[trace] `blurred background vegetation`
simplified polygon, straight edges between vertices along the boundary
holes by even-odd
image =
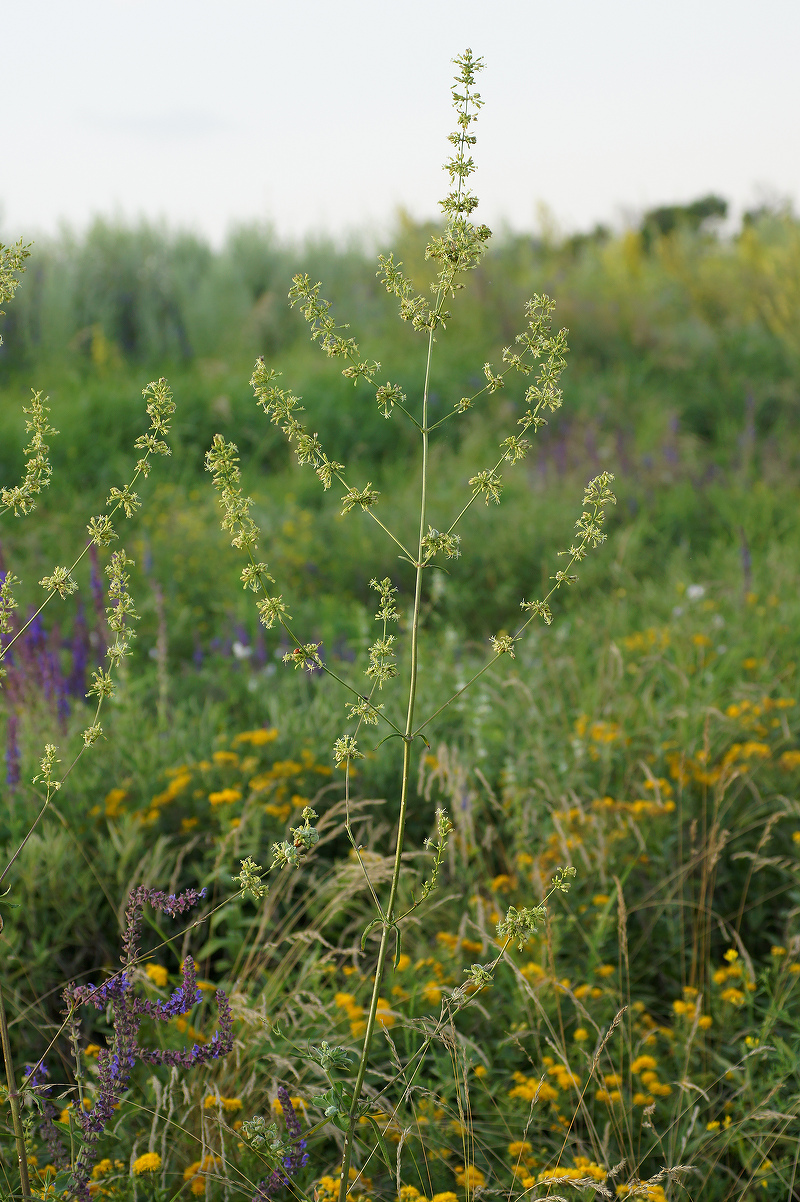
[[[608,903],[614,873],[623,879],[632,940],[638,938],[632,989],[659,1023],[679,1022],[681,997],[708,988],[731,939],[766,967],[775,946],[800,973],[797,676],[800,444],[800,222],[788,209],[761,209],[723,235],[724,201],[708,196],[690,205],[653,209],[636,228],[568,237],[501,233],[462,294],[435,351],[432,387],[435,417],[476,389],[524,324],[524,303],[534,291],[552,294],[571,346],[564,407],[539,434],[529,459],[508,472],[502,505],[470,509],[458,563],[427,581],[421,709],[431,711],[487,657],[488,636],[517,622],[520,599],[540,595],[571,536],[585,482],[603,468],[615,472],[619,502],[609,519],[609,543],[583,565],[578,586],[557,598],[554,628],[533,632],[513,664],[503,664],[428,728],[433,753],[423,762],[410,834],[417,847],[430,830],[434,796],[454,810],[460,835],[440,910],[412,938],[423,957],[464,923],[463,888],[527,903],[557,861],[579,863],[578,916]],[[248,382],[256,354],[282,370],[331,456],[346,459],[354,482],[372,481],[399,530],[412,529],[417,490],[414,430],[381,416],[368,389],[355,388],[309,343],[303,319],[285,303],[293,273],[307,270],[371,358],[414,399],[422,383],[424,349],[377,284],[373,247],[281,243],[267,227],[238,228],[218,250],[190,235],[98,221],[83,235],[38,244],[3,324],[0,354],[0,480],[22,473],[23,405],[32,384],[51,396],[54,481],[32,520],[4,523],[0,564],[22,577],[22,608],[33,605],[41,575],[78,554],[86,521],[131,471],[134,438],[144,429],[141,389],[152,376],[167,375],[178,403],[171,458],[142,486],[143,509],[120,533],[136,562],[131,585],[142,619],[129,672],[104,722],[109,737],[80,762],[55,811],[15,866],[12,950],[13,1038],[21,1050],[45,1046],[59,1006],[52,980],[86,976],[115,962],[119,906],[131,884],[209,885],[216,899],[229,890],[238,855],[264,861],[299,805],[311,797],[336,816],[341,774],[329,774],[331,742],[343,731],[344,704],[328,681],[284,669],[280,631],[262,631],[239,583],[240,560],[222,535],[203,456],[217,430],[237,443],[269,565],[302,637],[323,641],[326,658],[358,673],[374,623],[369,578],[391,575],[407,598],[406,567],[364,514],[339,515],[338,496],[293,462],[284,441],[255,406]],[[54,606],[16,649],[4,728],[7,798],[1,838],[11,854],[30,821],[30,780],[45,737],[66,747],[84,724],[83,683],[105,640],[101,564],[86,562],[78,595]],[[433,457],[431,522],[442,529],[468,494],[467,478],[490,463],[524,407],[518,384],[442,427]],[[363,843],[382,850],[393,816],[397,748],[393,743],[358,766]],[[733,1063],[741,1037],[777,1039],[773,986],[765,983],[747,1015],[718,998],[719,1062]],[[212,937],[196,949],[202,975],[226,983],[239,961],[242,902],[221,911]],[[583,804],[644,815],[657,797],[652,835],[616,834],[615,852],[581,828]],[[277,1018],[296,978],[266,961],[236,985]],[[419,288],[426,288],[425,229],[400,216],[392,245]],[[773,1069],[797,1103],[797,1005],[780,1001],[782,1062]],[[581,981],[581,945],[560,938],[554,914],[541,964]],[[746,1154],[723,1135],[712,1156],[749,1180],[774,1144]],[[527,1064],[504,1049],[505,1017],[484,1045],[501,1082]],[[264,762],[243,758],[241,731],[276,731]],[[348,849],[333,819],[330,840],[319,856],[320,881]],[[358,917],[335,912],[333,941],[349,958]],[[592,961],[617,957],[614,923],[592,936]],[[735,1094],[746,1123],[756,1095]]]

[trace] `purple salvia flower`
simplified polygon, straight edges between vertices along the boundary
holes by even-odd
[[[67,692],[72,696],[83,699],[86,691],[86,674],[89,658],[90,648],[85,610],[82,602],[79,598],[78,602],[71,644],[71,655],[72,661],[71,670],[66,683]]]
[[[284,1086],[280,1086],[277,1092],[288,1134],[293,1144],[293,1152],[284,1159],[283,1163],[290,1176],[294,1176],[298,1170],[307,1164],[309,1157],[305,1150],[307,1145],[302,1136],[302,1128],[289,1094]]]
[[[168,1064],[187,1068],[226,1055],[233,1046],[232,1014],[227,997],[221,989],[215,995],[218,1011],[217,1031],[207,1045],[195,1044],[181,1052],[144,1048],[138,1042],[139,1027],[143,1016],[162,1022],[188,1012],[200,999],[193,962],[189,956],[184,960],[181,985],[166,1002],[152,1001],[135,996],[131,970],[137,962],[144,904],[175,918],[204,898],[207,891],[191,889],[176,895],[140,886],[131,893],[126,910],[125,929],[122,942],[124,970],[102,985],[70,986],[63,993],[70,1010],[80,1004],[91,1004],[101,1010],[111,1005],[114,1033],[111,1046],[98,1052],[98,1079],[94,1107],[87,1113],[76,1113],[76,1120],[84,1137],[84,1145],[73,1168],[71,1188],[81,1202],[90,1202],[89,1182],[92,1165],[96,1157],[96,1144],[112,1117],[128,1085],[136,1061],[157,1065]]]
[[[7,723],[5,760],[6,766],[6,782],[10,789],[14,789],[20,780],[20,752],[18,740],[18,727],[19,721],[17,711],[13,708],[9,708]]]
[[[289,1180],[303,1167],[308,1163],[309,1157],[306,1151],[307,1142],[302,1136],[302,1128],[286,1087],[280,1086],[277,1092],[286,1128],[293,1145],[292,1152],[284,1158],[282,1163],[286,1174],[275,1168],[268,1180],[260,1182],[250,1202],[267,1202],[280,1187],[289,1184]]]
[[[288,1183],[286,1178],[277,1170],[274,1170],[270,1177],[267,1181],[260,1182],[256,1189],[255,1193],[252,1197],[252,1202],[268,1202],[279,1188]]]

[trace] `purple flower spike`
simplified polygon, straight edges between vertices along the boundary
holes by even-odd
[[[131,972],[138,960],[143,910],[145,903],[172,917],[177,917],[204,898],[206,891],[190,889],[177,896],[140,886],[131,893],[126,910],[126,924],[122,942],[124,970],[102,985],[68,986],[63,996],[71,1012],[79,1004],[91,1004],[101,1011],[111,1004],[114,1034],[111,1046],[98,1052],[98,1079],[94,1105],[89,1112],[76,1112],[75,1119],[82,1132],[84,1144],[73,1168],[70,1187],[80,1202],[91,1202],[89,1182],[97,1144],[121,1100],[137,1060],[147,1064],[189,1067],[226,1055],[233,1047],[233,1022],[228,998],[221,989],[215,995],[218,1012],[217,1030],[208,1044],[195,1044],[181,1052],[144,1048],[138,1042],[139,1027],[143,1016],[163,1022],[186,1013],[200,1000],[194,963],[189,956],[184,960],[181,985],[165,1003],[135,996]]]

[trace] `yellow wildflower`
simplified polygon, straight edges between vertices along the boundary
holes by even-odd
[[[157,987],[162,987],[166,986],[168,979],[168,970],[163,966],[156,963],[151,963],[146,966],[145,971],[146,975],[150,978]]]
[[[161,1168],[162,1160],[160,1154],[153,1152],[149,1152],[140,1156],[133,1162],[132,1169],[134,1175],[140,1175],[145,1173],[156,1172]]]
[[[225,789],[209,793],[209,801],[212,806],[224,804],[231,804],[240,800],[242,795],[238,789],[232,788],[223,788]]]
[[[117,788],[113,788],[106,795],[104,800],[105,816],[112,818],[118,816],[122,803],[127,798],[128,793],[125,789]]]
[[[574,1031],[573,1039],[577,1042],[585,1042],[589,1037],[589,1031],[581,1026]]]
[[[455,1169],[456,1184],[468,1191],[482,1188],[485,1184],[485,1175],[473,1165],[469,1165],[465,1167],[458,1165]]]
[[[447,932],[441,931],[436,934],[436,938],[438,942],[447,947],[449,951],[453,952],[457,949],[459,942],[458,936]]]
[[[237,754],[226,750],[221,750],[213,753],[212,760],[219,766],[236,766],[239,762],[239,758]]]
[[[396,1018],[392,1012],[390,1004],[385,998],[379,997],[377,1003],[376,1016],[376,1020],[383,1028],[390,1028],[395,1024]]]
[[[532,1145],[527,1141],[514,1141],[509,1144],[507,1151],[510,1158],[515,1160],[524,1156],[529,1156],[533,1153]]]
[[[431,1006],[439,1005],[441,998],[441,990],[437,982],[432,980],[423,986],[422,994],[427,1004]]]
[[[262,746],[275,740],[278,736],[278,730],[274,728],[258,728],[260,729],[242,732],[234,737],[233,742],[234,746],[244,743],[248,743],[252,746]]]

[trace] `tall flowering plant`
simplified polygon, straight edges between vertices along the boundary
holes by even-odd
[[[404,926],[435,886],[452,827],[445,812],[437,811],[435,833],[427,844],[434,857],[430,875],[410,907],[402,908],[400,890],[414,757],[434,719],[502,657],[514,658],[516,645],[536,618],[551,623],[550,599],[557,590],[576,581],[572,568],[606,539],[603,527],[606,508],[615,502],[609,473],[603,472],[588,484],[572,545],[561,553],[567,562],[551,576],[552,586],[541,599],[520,602],[524,617],[515,632],[495,634],[487,661],[464,686],[434,712],[420,716],[417,708],[424,587],[428,574],[461,557],[464,522],[475,501],[500,504],[506,471],[527,457],[533,436],[563,402],[558,380],[566,364],[567,331],[552,329],[553,300],[537,294],[525,306],[525,324],[514,345],[503,348],[501,365],[483,364],[484,385],[469,396],[454,398],[449,413],[432,421],[430,387],[434,347],[451,317],[448,307],[484,254],[491,231],[471,218],[479,202],[467,183],[474,170],[475,125],[482,102],[475,84],[484,63],[469,50],[455,60],[457,72],[452,92],[457,127],[448,137],[453,151],[444,166],[450,187],[440,204],[446,223],[425,247],[425,258],[435,266],[429,294],[421,293],[393,255],[379,256],[377,277],[398,305],[399,315],[424,341],[424,382],[419,396],[409,398],[396,382],[379,383],[381,364],[364,355],[345,324],[337,323],[331,304],[307,275],[295,275],[288,297],[307,320],[311,338],[327,356],[343,363],[342,374],[374,402],[385,419],[409,421],[419,439],[419,502],[416,541],[404,540],[371,481],[356,482],[344,464],[331,457],[305,418],[300,396],[279,383],[280,373],[259,358],[251,382],[258,406],[286,436],[300,465],[310,465],[325,489],[341,488],[341,516],[359,512],[378,525],[414,573],[408,604],[406,670],[401,676],[399,586],[390,578],[370,582],[378,597],[379,636],[369,646],[364,683],[342,678],[324,658],[320,643],[307,641],[295,631],[288,602],[258,555],[260,533],[251,515],[252,501],[243,491],[236,445],[217,434],[206,458],[223,512],[222,527],[246,559],[240,578],[245,589],[253,591],[260,621],[267,629],[279,624],[291,646],[283,660],[297,668],[324,672],[339,682],[347,693],[348,726],[332,747],[333,761],[344,769],[346,801],[349,808],[351,767],[363,754],[358,739],[369,726],[382,727],[386,739],[400,738],[403,751],[392,851],[393,868],[386,895],[381,895],[347,820],[347,832],[368,886],[375,912],[362,937],[362,952],[373,931],[380,939],[373,960],[373,987],[355,1070],[339,1077],[350,1061],[342,1048],[311,1055],[329,1076],[331,1088],[322,1099],[326,1118],[345,1132],[339,1195],[344,1202],[350,1185],[350,1165],[356,1143],[372,1127],[364,1095],[383,986],[392,957],[397,965]],[[526,383],[518,426],[500,442],[495,460],[468,480],[466,499],[457,514],[432,518],[429,492],[431,436],[446,423],[494,396],[521,376]],[[510,908],[496,928],[502,952],[513,942],[523,945],[544,914],[543,902],[530,908]],[[294,833],[294,843],[275,846],[272,867],[296,867],[313,846],[315,831],[308,821]],[[469,967],[467,984],[444,1002],[441,1023],[493,979],[494,963]],[[573,868],[555,875],[551,890],[568,888]],[[263,870],[250,862],[247,869],[256,890]],[[379,1130],[368,1155],[383,1154]],[[413,1068],[411,1079],[419,1073],[428,1039]],[[393,681],[404,678],[402,696],[394,696]]]

